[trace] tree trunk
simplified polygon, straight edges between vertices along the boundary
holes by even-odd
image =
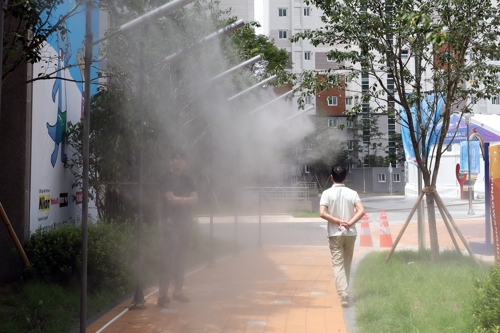
[[[437,231],[435,209],[434,193],[429,191],[426,195],[426,199],[428,215],[429,232],[431,249],[431,262],[437,262],[439,255],[439,245]]]

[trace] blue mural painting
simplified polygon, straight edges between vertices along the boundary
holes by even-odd
[[[85,5],[83,4],[78,6],[72,15],[68,17],[58,30],[47,41],[57,53],[57,71],[52,91],[52,101],[57,103],[57,114],[54,115],[55,120],[46,122],[47,132],[50,137],[54,142],[54,147],[50,160],[53,168],[56,164],[60,149],[60,159],[63,164],[67,159],[65,149],[67,116],[68,104],[77,103],[80,107],[82,117],[83,115],[83,99],[86,94],[83,88],[84,55],[85,29],[86,25],[85,14]],[[49,18],[49,23],[54,24],[62,17],[72,10],[76,5],[74,1],[68,0],[57,7],[57,9]],[[94,36],[98,36],[99,30],[99,14],[97,10],[93,11],[92,29]],[[68,84],[76,84],[81,94],[77,100],[74,96],[69,96],[67,88]],[[94,65],[91,71],[91,79],[97,77],[97,70]],[[90,95],[94,94],[97,89],[96,85],[91,85]],[[81,45],[83,46],[74,53],[72,45]],[[68,72],[70,77],[65,77]],[[98,51],[96,46],[94,53]]]

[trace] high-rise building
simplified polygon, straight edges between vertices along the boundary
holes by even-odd
[[[346,89],[335,88],[327,90],[305,98],[306,107],[315,107],[311,113],[323,118],[328,128],[332,129],[328,135],[345,142],[346,148],[352,150],[353,141],[359,145],[363,145],[363,154],[353,153],[353,159],[358,160],[368,155],[385,155],[385,149],[380,149],[376,152],[370,151],[370,147],[382,141],[382,145],[389,146],[389,152],[395,153],[395,143],[390,140],[396,132],[396,124],[393,117],[385,115],[375,115],[376,121],[379,131],[386,134],[382,140],[371,135],[368,123],[374,117],[369,104],[362,105],[362,113],[358,118],[358,125],[367,122],[365,126],[357,125],[358,131],[345,129],[350,127],[352,119],[348,119],[345,112],[361,102],[361,94],[370,88],[370,78],[366,75],[352,81],[339,70],[335,74],[325,75],[325,79],[340,79],[346,85]],[[264,0],[264,21],[262,25],[265,34],[274,39],[277,47],[284,48],[289,52],[292,63],[292,73],[299,73],[305,70],[316,70],[320,73],[329,69],[340,69],[340,66],[349,64],[338,62],[328,54],[332,47],[323,45],[313,46],[307,39],[292,43],[289,38],[298,33],[317,29],[323,26],[321,19],[323,11],[300,0]],[[331,126],[331,124],[344,125],[344,130],[333,130],[343,126]]]
[[[231,9],[231,16],[236,16],[246,22],[253,21],[255,20],[255,11],[254,13],[255,1],[253,0],[221,0],[217,2],[213,1],[215,3],[217,3],[219,9],[226,10]]]

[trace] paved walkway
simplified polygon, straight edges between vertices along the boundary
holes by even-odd
[[[336,294],[328,248],[325,240],[325,246],[302,246],[266,247],[220,261],[213,267],[207,267],[191,273],[185,279],[185,293],[192,298],[191,303],[181,303],[173,301],[165,309],[156,305],[157,296],[156,287],[145,291],[146,299],[146,309],[127,311],[132,301],[127,300],[93,323],[88,327],[87,332],[124,333],[140,332],[219,333],[241,332],[245,333],[262,332],[291,333],[354,332],[351,321],[354,311],[353,304],[347,309],[342,308]],[[484,241],[484,221],[479,219],[457,221],[467,241]],[[417,248],[417,232],[416,223],[410,223],[397,248]],[[355,260],[367,252],[379,250],[379,230],[375,223],[370,223],[374,247],[355,247]],[[438,221],[439,245],[444,248],[452,248],[453,244],[443,223]],[[403,226],[400,222],[390,226],[393,241]],[[491,256],[479,256],[482,260],[493,261]]]

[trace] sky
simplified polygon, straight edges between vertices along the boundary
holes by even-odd
[[[263,20],[263,0],[255,0],[254,2],[255,20],[262,24]],[[263,32],[263,28],[261,27],[262,28],[257,28],[256,31],[257,34],[262,34]]]

